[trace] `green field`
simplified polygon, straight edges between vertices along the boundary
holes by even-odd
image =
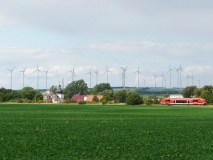
[[[80,159],[171,159],[213,159],[213,108],[206,106],[128,106],[69,105],[28,104],[0,104],[0,159]]]

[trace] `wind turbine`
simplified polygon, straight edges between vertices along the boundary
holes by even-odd
[[[146,79],[143,79],[144,83],[144,89],[145,87],[145,83]]]
[[[168,69],[167,73],[170,72],[170,89],[171,87],[171,71],[173,71],[170,67],[170,63],[169,66],[169,71]]]
[[[90,72],[86,73],[90,75],[90,89],[91,87],[91,80],[92,74],[93,74],[91,70],[93,69],[91,67]]]
[[[100,75],[99,71],[101,70],[98,70],[98,66],[95,72],[94,70],[94,72],[96,75],[96,86],[98,83],[98,75]]]
[[[164,76],[164,71],[162,75],[160,75],[162,78],[162,88],[163,88]]]
[[[41,71],[46,73],[46,91],[47,89],[47,75],[50,68],[48,70],[44,71]]]
[[[156,78],[158,75],[153,74],[155,78],[155,89],[156,87]]]
[[[200,79],[198,80],[199,84],[199,89],[200,87]]]
[[[107,84],[108,82],[108,73],[110,72],[112,72],[108,70],[107,65],[106,64],[106,72],[103,74],[106,74],[107,72]]]
[[[179,70],[180,74],[179,72],[180,76],[180,90],[182,85],[181,72],[183,72],[184,73],[182,69],[182,65],[181,67],[182,61],[179,68]]]
[[[191,77],[192,79],[192,85],[193,87],[193,82],[194,78],[193,73]]]
[[[123,76],[123,86],[125,90],[125,82],[126,76],[125,76],[127,69],[128,66],[124,68],[123,67],[119,67],[123,70],[122,74],[123,74],[122,78]]]
[[[187,88],[188,86],[188,79],[191,78],[186,72],[187,76],[186,78],[187,82]]]
[[[19,72],[23,72],[23,89],[24,87],[24,83],[25,71],[27,67],[24,67],[26,68],[22,71]]]
[[[165,86],[166,89],[166,84],[167,80],[168,79],[164,78]]]
[[[12,73],[14,69],[16,66],[14,68],[10,70],[11,69],[5,69],[11,72],[11,91],[12,89]]]
[[[178,69],[174,68],[176,70],[177,74],[177,89],[179,85],[179,67]]]
[[[74,69],[75,69],[75,64],[73,68],[71,71],[68,72],[71,72],[71,76],[69,77],[72,77],[72,83],[74,80],[74,76],[76,76]]]
[[[138,73],[138,89],[139,87],[139,79],[141,74],[139,70],[139,66],[138,69],[136,72],[133,73]]]
[[[33,73],[37,72],[37,91],[39,87],[39,72],[42,73],[40,69],[38,67],[38,62],[37,64],[37,68]]]

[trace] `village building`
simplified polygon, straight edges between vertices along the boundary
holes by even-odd
[[[63,92],[61,88],[61,86],[60,84],[57,88],[56,93],[54,93],[48,90],[47,91],[43,93],[43,101],[46,102],[58,103],[64,100],[64,96]]]
[[[81,100],[85,101],[92,102],[94,95],[73,95],[71,99],[77,101]],[[99,101],[103,98],[103,95],[96,95]]]

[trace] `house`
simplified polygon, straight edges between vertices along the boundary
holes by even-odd
[[[71,99],[76,101],[83,100],[85,101],[85,97],[87,96],[83,95],[73,95]]]
[[[92,101],[94,97],[94,95],[88,95],[87,97],[87,101],[89,102],[93,102]],[[99,100],[100,101],[103,97],[103,95],[96,95]]]
[[[64,96],[63,92],[61,88],[61,86],[60,84],[57,88],[56,93],[54,93],[48,90],[47,91],[43,93],[43,101],[47,102],[52,101],[53,103],[57,103],[64,100]]]
[[[47,91],[43,93],[43,100],[44,102],[48,102],[52,101],[54,103],[56,100],[57,102],[57,95],[52,92],[48,90]]]
[[[85,101],[92,102],[94,95],[73,95],[71,99],[77,101],[81,100]],[[103,95],[97,95],[97,97],[99,100],[100,101],[103,97]]]

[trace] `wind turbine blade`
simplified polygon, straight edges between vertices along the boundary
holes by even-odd
[[[39,70],[35,70],[32,74],[38,71]]]

